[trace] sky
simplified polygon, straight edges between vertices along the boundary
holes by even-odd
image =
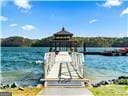
[[[96,1],[92,0],[76,1],[46,1],[18,0],[2,0],[0,3],[1,8],[0,13],[0,23],[1,38],[4,38],[12,36],[22,36],[26,38],[37,39],[45,38],[46,37],[51,36],[62,29],[64,26],[66,30],[74,34],[74,36],[85,37],[124,37],[128,36],[128,0],[125,1],[121,0],[104,0]]]

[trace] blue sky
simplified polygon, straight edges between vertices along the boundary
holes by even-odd
[[[0,18],[2,27],[1,29],[2,37],[17,36],[23,36],[29,38],[38,39],[50,36],[54,33],[61,30],[62,27],[64,26],[67,31],[72,32],[75,36],[90,37],[104,36],[105,37],[124,37],[128,36],[128,1],[122,1],[118,0],[112,1],[114,0],[98,1],[81,1],[77,2],[73,1],[48,1],[50,2],[42,1],[21,0],[18,1],[16,0],[13,0],[9,1],[2,1],[1,4],[1,16]]]

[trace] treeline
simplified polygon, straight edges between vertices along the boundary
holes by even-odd
[[[89,47],[128,47],[128,37],[120,38],[116,38],[100,37],[74,37],[72,38],[78,42],[78,46],[81,47],[83,46],[83,43],[86,43],[86,46]],[[48,42],[53,39],[51,38],[53,37],[50,37],[44,38],[40,40],[36,39],[37,40],[33,39],[30,39],[22,37],[14,36],[15,37],[2,38],[1,41],[1,46],[4,47],[50,47],[51,45],[52,44]]]
[[[32,44],[38,41],[39,40],[32,40],[27,38],[16,36],[12,37],[10,37],[2,39],[1,40],[1,46],[4,47],[31,47]]]

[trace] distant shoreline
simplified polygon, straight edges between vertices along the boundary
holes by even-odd
[[[113,37],[73,37],[73,40],[76,40],[78,44],[77,43],[77,47],[83,47],[84,42],[86,45],[86,47],[128,47],[128,42],[127,44],[128,38],[128,37],[117,38],[115,37],[111,38]],[[41,39],[32,39],[16,36],[12,36],[14,37],[2,38],[1,39],[1,47],[52,47],[52,44],[48,41],[51,41],[53,37],[49,37]]]

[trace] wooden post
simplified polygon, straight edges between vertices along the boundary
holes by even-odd
[[[59,51],[61,51],[61,43],[59,41]]]
[[[77,43],[75,41],[76,53],[77,51]]]
[[[55,52],[57,47],[56,45],[56,41],[55,43]]]
[[[84,52],[86,52],[86,43],[84,41],[84,47],[83,45],[84,49]]]
[[[71,42],[68,43],[70,44],[69,47],[70,45],[70,50],[72,50],[71,46]]]

